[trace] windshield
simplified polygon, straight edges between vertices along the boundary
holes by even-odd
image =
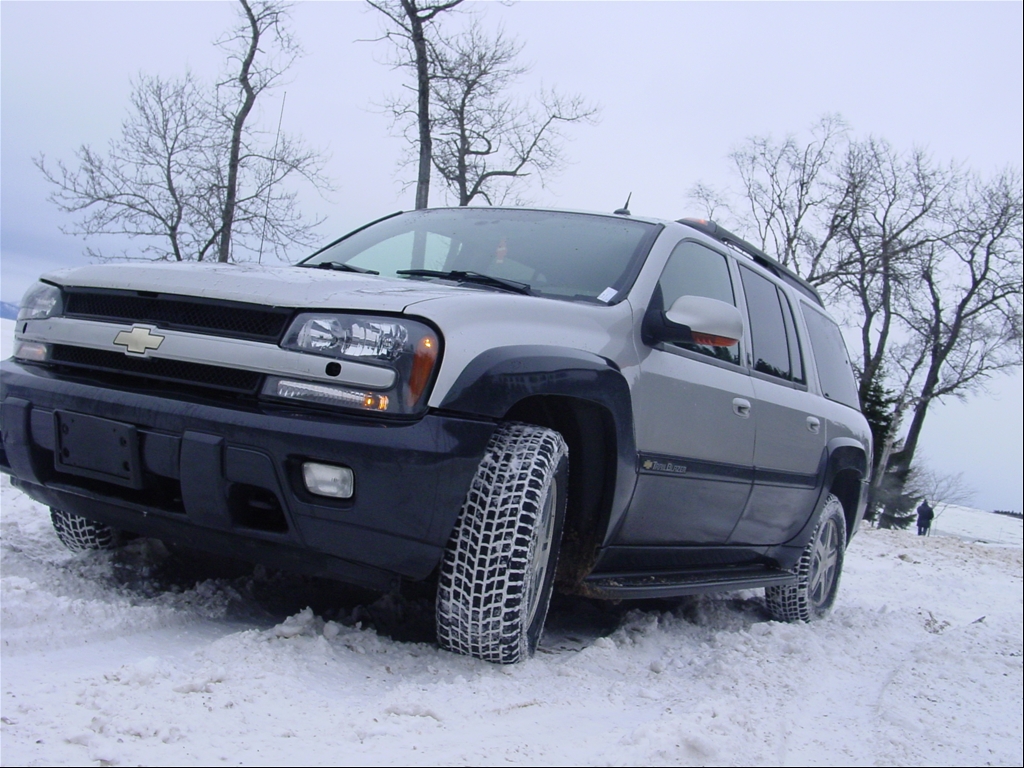
[[[405,279],[437,278],[442,275],[402,275],[401,270],[430,270],[442,273],[462,273],[451,277],[465,283],[467,274],[483,275],[528,286],[530,293],[554,298],[611,301],[621,292],[629,288],[661,226],[623,218],[587,214],[480,208],[420,210],[392,217],[355,232],[304,261],[303,266],[335,264]]]

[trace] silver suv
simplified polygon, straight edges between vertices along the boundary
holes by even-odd
[[[292,267],[164,263],[93,266],[49,274],[26,294],[17,324],[14,359],[2,362],[2,468],[26,494],[50,507],[57,534],[71,548],[112,546],[124,532],[379,589],[397,589],[403,581],[436,581],[437,640],[443,648],[504,664],[530,656],[540,638],[552,589],[613,600],[765,587],[768,611],[779,620],[810,620],[827,613],[835,599],[845,548],[863,516],[872,445],[842,338],[814,289],[757,249],[709,222],[524,209],[462,208],[395,214],[354,231]]]

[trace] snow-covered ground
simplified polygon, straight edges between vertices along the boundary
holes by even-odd
[[[757,592],[618,606],[564,599],[555,605],[541,650],[532,661],[503,668],[441,652],[430,641],[430,600],[374,599],[315,580],[257,571],[216,579],[201,565],[182,565],[156,542],[139,541],[118,552],[73,555],[60,548],[45,510],[0,480],[0,575],[2,579],[2,764],[11,765],[606,764],[743,765],[1021,765],[1024,680],[1022,673],[1022,548],[1018,545],[981,545],[956,537],[864,529],[851,544],[839,602],[830,619],[806,626],[770,622]]]
[[[981,543],[995,543],[1010,544],[1019,547],[1024,546],[1024,521],[1020,518],[997,514],[967,507],[954,505],[936,504],[935,508],[936,516],[932,523],[931,536],[954,536]]]

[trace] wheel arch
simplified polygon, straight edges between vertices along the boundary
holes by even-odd
[[[773,549],[771,555],[780,567],[787,570],[795,566],[804,547],[810,539],[826,506],[830,494],[836,495],[842,505],[845,522],[847,544],[856,532],[863,517],[867,499],[867,485],[869,474],[867,453],[863,445],[854,439],[845,437],[830,440],[823,455],[824,470],[819,493],[813,511],[800,531],[786,543]]]
[[[840,438],[829,443],[829,456],[824,487],[825,494],[831,493],[838,497],[843,506],[846,523],[847,543],[853,536],[862,520],[867,501],[866,485],[869,479],[868,455],[863,445],[856,441],[848,438]]]
[[[556,583],[559,588],[571,590],[592,571],[598,549],[608,528],[612,510],[616,480],[616,439],[613,415],[604,406],[584,399],[557,395],[534,395],[517,402],[505,416],[506,420],[527,423],[552,429],[560,433],[569,448],[569,479],[568,500]]]
[[[488,350],[469,363],[442,402],[441,409],[489,417],[502,421],[516,421],[554,429],[562,435],[569,448],[569,499],[558,571],[558,587],[569,590],[591,572],[599,545],[627,508],[635,483],[635,445],[629,384],[612,360],[571,348],[532,346],[513,346]]]

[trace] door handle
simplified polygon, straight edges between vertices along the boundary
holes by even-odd
[[[748,400],[741,398],[734,398],[732,401],[733,412],[738,416],[742,418],[748,418],[750,414],[751,404]]]
[[[816,417],[812,416],[808,416],[806,420],[808,430],[814,434],[818,434],[820,431],[821,421]]]

